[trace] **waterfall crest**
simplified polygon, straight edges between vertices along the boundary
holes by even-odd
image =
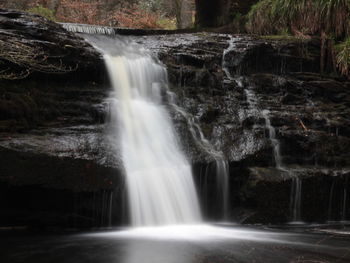
[[[111,131],[117,135],[114,143],[120,150],[126,177],[131,220],[133,225],[138,226],[194,223],[202,221],[195,187],[192,176],[191,167],[180,148],[173,125],[165,107],[161,104],[162,98],[162,89],[167,83],[167,73],[164,67],[158,64],[146,53],[138,50],[134,53],[122,52],[122,54],[116,55],[105,54],[104,57],[114,91],[111,96]]]

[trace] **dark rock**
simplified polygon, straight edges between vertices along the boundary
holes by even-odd
[[[1,66],[0,71],[4,71],[1,76],[11,79],[22,78],[31,73],[37,73],[31,78],[40,78],[42,82],[47,78],[60,77],[62,74],[74,80],[77,76],[81,79],[88,79],[96,82],[99,78],[102,62],[99,53],[82,39],[67,31],[60,25],[37,15],[23,13],[19,11],[0,9],[0,43],[3,49],[8,51],[4,53],[0,54]],[[10,49],[12,53],[12,57],[7,55]],[[51,77],[45,76],[40,73],[47,73]],[[12,43],[9,47],[7,43]]]
[[[171,91],[176,95],[177,103],[187,113],[183,115],[169,105],[169,110],[172,116],[184,150],[192,163],[196,180],[206,216],[210,218],[219,218],[215,158],[212,153],[225,156],[230,168],[230,190],[231,218],[247,223],[280,223],[290,220],[291,185],[294,177],[302,179],[302,219],[309,221],[327,221],[327,202],[333,182],[339,191],[350,190],[346,179],[349,175],[350,159],[350,83],[344,79],[319,74],[319,40],[300,41],[296,40],[263,40],[248,36],[234,36],[234,48],[223,56],[230,39],[227,35],[207,33],[140,36],[135,38],[138,43],[151,50],[168,69]],[[56,77],[51,74],[34,73],[24,80],[3,81],[0,90],[0,152],[1,156],[0,175],[1,185],[7,195],[25,187],[24,193],[33,193],[35,189],[50,200],[56,200],[66,194],[78,202],[83,211],[75,212],[71,205],[68,210],[60,210],[63,222],[81,221],[83,225],[99,225],[92,215],[93,211],[85,208],[95,194],[102,204],[116,184],[119,188],[115,204],[117,212],[122,210],[124,185],[120,175],[120,160],[109,148],[110,144],[104,133],[108,106],[103,101],[108,96],[109,82],[104,83],[105,76],[85,75],[98,67],[99,72],[104,71],[99,55],[81,39],[63,30],[60,26],[37,17],[10,11],[0,11],[0,16],[6,22],[3,31],[25,39],[24,43],[33,41],[49,54],[58,54],[63,44],[57,45],[62,37],[78,45],[69,58],[61,57],[66,65],[81,63],[79,70]],[[271,141],[267,118],[273,127],[280,149],[283,169],[277,169],[274,154],[275,141]],[[25,219],[16,223],[29,222],[28,216],[14,199],[12,204],[17,210],[12,214],[7,206],[8,219],[21,212]],[[201,132],[212,146],[211,153],[197,141]],[[340,204],[334,204],[333,218],[339,218]],[[37,215],[41,215],[47,204],[38,202]],[[190,119],[200,126],[192,136]],[[48,222],[55,216],[52,210],[45,214]],[[105,218],[106,205],[99,212]],[[341,196],[335,195],[334,202],[340,202]],[[51,196],[47,189],[54,189]],[[170,100],[164,95],[164,102]]]

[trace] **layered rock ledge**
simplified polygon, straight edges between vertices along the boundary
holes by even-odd
[[[248,223],[277,223],[290,221],[290,203],[293,177],[302,179],[302,219],[308,221],[322,221],[342,218],[342,192],[349,191],[350,107],[350,83],[345,79],[319,73],[319,57],[320,43],[316,40],[271,40],[241,35],[234,36],[204,33],[129,37],[150,50],[168,69],[171,94],[164,96],[172,115],[186,154],[191,161],[206,215],[213,218],[218,217],[215,173],[211,173],[214,160],[213,151],[222,153],[230,166],[230,219]],[[67,70],[63,72],[47,72],[1,57],[2,69],[13,74],[30,71],[26,78],[1,79],[0,84],[0,167],[2,224],[53,226],[102,226],[110,223],[119,224],[125,220],[125,189],[118,156],[110,149],[106,134],[110,85],[100,55],[83,38],[66,31],[59,25],[36,16],[0,9],[0,40],[10,40],[41,50],[45,56],[36,58],[52,65],[61,65]],[[194,139],[189,120],[194,120],[214,150],[210,152]],[[271,137],[271,126],[279,145],[283,169],[276,169],[275,144]],[[169,104],[171,96],[176,97],[177,104],[186,114],[182,114]],[[112,219],[108,216],[113,207]]]

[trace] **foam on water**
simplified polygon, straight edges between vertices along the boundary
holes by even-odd
[[[220,242],[230,240],[245,240],[265,242],[286,242],[286,240],[282,241],[282,237],[291,236],[291,234],[273,233],[275,232],[235,227],[237,228],[232,228],[215,226],[202,224],[203,225],[174,225],[155,227],[139,227],[123,230],[111,232],[103,232],[88,234],[88,236],[113,238],[122,239],[150,240],[154,241],[158,240],[165,241],[189,241],[198,243],[209,242]]]

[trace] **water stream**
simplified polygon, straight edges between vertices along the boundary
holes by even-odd
[[[282,167],[282,160],[280,150],[280,142],[276,137],[276,131],[274,127],[272,126],[271,121],[269,116],[270,112],[269,110],[264,110],[261,112],[263,117],[265,120],[265,125],[269,132],[269,138],[271,142],[273,147],[273,151],[275,163],[276,168],[279,169],[283,170],[286,169]]]
[[[217,191],[220,196],[222,207],[222,219],[227,221],[229,214],[229,167],[228,162],[225,158],[223,153],[215,148],[209,140],[205,137],[203,132],[200,126],[194,116],[190,114],[180,107],[176,101],[176,96],[172,92],[168,91],[168,94],[170,98],[170,103],[174,110],[182,116],[186,120],[188,128],[191,134],[193,140],[197,147],[203,151],[214,161],[215,167],[215,171],[209,169],[211,165],[210,162],[207,166],[204,172],[199,176],[205,178],[204,180],[208,179],[207,171],[215,172],[216,179],[217,183]],[[205,181],[205,186],[207,183]]]
[[[286,167],[283,163],[281,155],[280,146],[280,141],[276,137],[276,131],[271,122],[270,115],[270,111],[266,109],[261,111],[259,111],[257,103],[258,103],[258,99],[254,92],[251,88],[246,88],[245,92],[249,108],[249,113],[255,116],[260,114],[264,118],[265,122],[265,127],[268,131],[269,139],[273,147],[273,153],[275,165],[276,169],[277,169],[285,173],[292,178],[291,182],[290,201],[290,213],[292,222],[301,222],[301,207],[302,185],[302,180],[294,175],[293,171]]]
[[[332,219],[332,209],[333,211],[332,207],[333,201],[334,190],[336,182],[336,180],[334,179],[331,186],[330,191],[329,197],[328,208],[328,221],[331,221]]]
[[[342,210],[342,221],[346,221],[347,204],[347,190],[345,186],[343,190],[343,195]]]

